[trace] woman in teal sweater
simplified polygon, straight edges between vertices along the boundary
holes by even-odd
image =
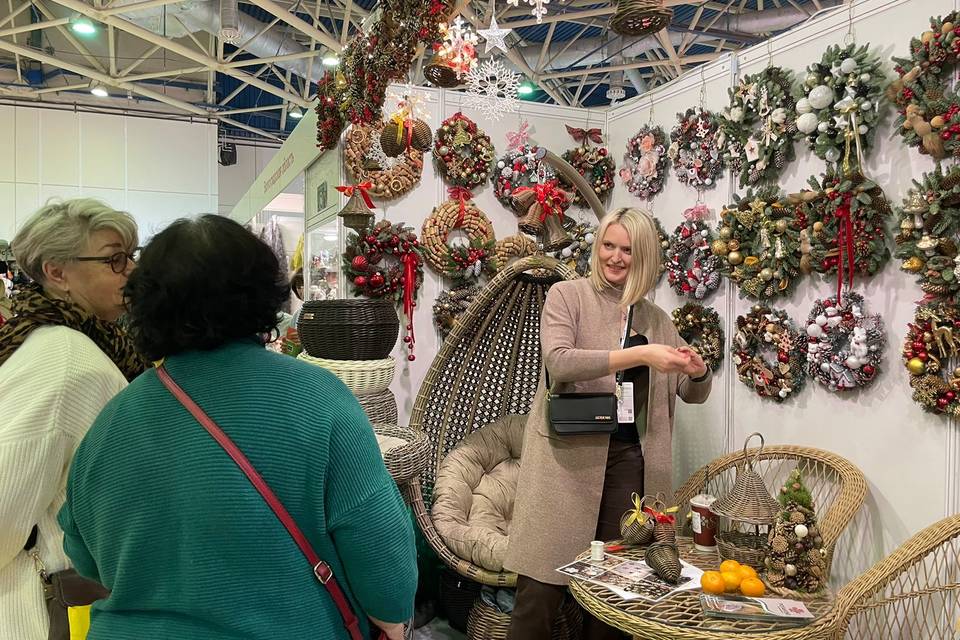
[[[360,620],[363,637],[370,636],[369,619],[392,640],[403,638],[403,622],[412,618],[417,579],[416,556],[412,526],[396,486],[385,469],[371,426],[354,397],[336,377],[317,367],[265,350],[256,335],[270,332],[288,290],[272,250],[236,223],[219,215],[177,221],[152,239],[127,285],[130,330],[140,350],[152,360],[163,359],[166,371],[236,444],[276,494],[322,560],[327,561]],[[289,534],[237,465],[150,370],[108,403],[81,444],[70,469],[66,503],[60,513],[65,549],[80,573],[104,583],[112,595],[94,605],[89,640],[195,639],[202,640],[350,638],[338,609]]]

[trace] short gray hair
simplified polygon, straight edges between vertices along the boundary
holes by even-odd
[[[49,261],[64,263],[78,257],[93,233],[102,230],[113,230],[119,234],[126,249],[137,246],[138,236],[136,221],[129,213],[115,210],[99,200],[88,198],[77,198],[68,200],[52,200],[32,215],[16,234],[11,244],[12,251],[21,269],[32,279],[44,284],[43,264]]]

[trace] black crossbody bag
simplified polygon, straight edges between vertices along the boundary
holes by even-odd
[[[618,397],[617,393],[554,393],[550,381],[549,371],[546,371],[547,401],[547,416],[553,431],[558,435],[613,434],[617,429]],[[621,347],[625,348],[632,322],[633,304],[628,309]],[[624,370],[619,370],[616,375],[616,387],[619,391],[624,375]]]

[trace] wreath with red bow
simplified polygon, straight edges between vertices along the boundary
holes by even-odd
[[[603,140],[600,128],[584,129],[576,128],[566,125],[567,131],[576,142],[581,143],[579,147],[563,152],[562,158],[577,170],[587,181],[601,200],[614,188],[616,170],[615,163],[606,147],[590,147],[590,143],[602,144]],[[561,184],[565,189],[574,193],[572,204],[583,208],[588,204],[584,198],[574,186],[561,176]]]
[[[423,261],[419,240],[413,230],[402,223],[392,223],[388,220],[382,220],[361,233],[349,233],[342,259],[343,270],[353,286],[353,295],[374,298],[390,296],[400,303],[407,319],[405,341],[409,351],[408,360],[414,360],[413,349],[414,345],[413,314],[416,298],[423,281]]]
[[[455,187],[451,190],[451,199],[436,207],[424,222],[421,233],[424,257],[429,265],[441,274],[459,280],[478,279],[482,273],[494,273],[497,269],[494,231],[491,222],[469,197],[468,190]],[[466,235],[466,242],[448,244],[449,235],[457,229]]]

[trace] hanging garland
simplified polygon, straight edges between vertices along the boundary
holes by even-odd
[[[930,306],[918,306],[914,321],[909,327],[902,351],[903,361],[910,374],[910,386],[914,389],[913,400],[930,412],[960,417],[960,367],[949,371],[948,360],[957,356],[960,349],[960,317],[960,308],[951,303],[937,302]],[[945,379],[944,374],[949,374],[949,379]]]
[[[494,196],[505,206],[512,209],[512,196],[515,189],[526,188],[557,178],[554,172],[543,160],[546,154],[546,149],[535,145],[523,144],[518,148],[512,148],[499,159],[495,169],[491,175],[491,181],[494,187]]]
[[[346,136],[344,155],[346,166],[357,183],[370,183],[369,194],[386,199],[396,198],[409,192],[420,181],[423,167],[423,154],[414,148],[408,148],[394,160],[388,160],[384,157],[378,159],[372,158],[371,150],[380,145],[380,135],[384,125],[382,122],[369,126],[363,125],[352,125]]]
[[[740,381],[755,391],[759,396],[781,402],[802,389],[805,380],[804,357],[805,339],[794,328],[792,322],[783,310],[773,309],[765,305],[755,305],[747,316],[738,316],[736,321],[737,329],[731,350],[732,358]],[[776,361],[768,362],[762,352],[771,347],[777,351]]]
[[[599,198],[603,200],[614,187],[614,177],[616,173],[615,163],[606,147],[589,147],[590,142],[602,145],[602,134],[600,128],[586,129],[580,129],[566,125],[567,132],[572,136],[575,142],[580,142],[581,146],[565,151],[561,157],[572,166],[585,178]],[[581,207],[587,207],[587,202],[574,185],[561,175],[559,183],[565,190],[573,193],[572,204]]]
[[[416,305],[416,298],[423,281],[423,260],[419,241],[412,228],[404,226],[404,223],[392,223],[388,220],[381,220],[363,233],[349,233],[342,259],[342,269],[352,284],[354,295],[375,298],[390,296],[401,304],[407,320],[405,342],[409,351],[408,360],[414,360],[413,350],[415,341],[413,326],[413,312]]]
[[[691,108],[682,114],[677,114],[678,123],[670,133],[671,144],[668,151],[677,178],[680,182],[699,190],[714,187],[722,172],[724,160],[720,152],[725,137],[715,116],[709,111]]]
[[[486,180],[491,169],[495,154],[493,146],[488,135],[478,128],[475,122],[459,112],[444,121],[436,133],[433,152],[438,165],[439,173],[449,184],[471,189],[482,184]]]
[[[380,119],[386,91],[390,83],[401,79],[406,75],[421,44],[429,45],[440,40],[440,26],[454,7],[450,0],[384,0],[378,4],[379,16],[366,32],[360,32],[349,42],[340,55],[340,67],[335,71],[327,72],[317,85],[318,103],[316,107],[318,147],[323,150],[336,148],[342,131],[349,124],[370,124]]]
[[[713,308],[691,302],[673,310],[672,315],[673,322],[681,338],[700,354],[706,364],[713,372],[717,371],[722,361],[724,348],[724,336],[719,315]]]
[[[442,275],[458,280],[478,279],[482,273],[492,274],[496,271],[495,246],[496,240],[491,222],[466,194],[453,187],[451,195],[454,199],[449,200],[436,207],[423,223],[421,233],[423,254],[427,264]],[[455,231],[462,231],[467,237],[461,242],[448,243],[449,235]]]
[[[793,137],[797,130],[792,72],[778,67],[768,67],[759,73],[745,76],[737,85],[729,90],[730,105],[723,113],[723,127],[726,135],[725,158],[732,170],[740,175],[740,186],[755,185],[762,181],[775,181],[786,164],[794,159]]]
[[[920,181],[916,181],[898,211],[900,222],[900,231],[895,239],[897,247],[894,254],[903,261],[900,269],[917,275],[920,286],[928,299],[954,298],[960,291],[960,255],[957,244],[957,236],[960,231],[960,166],[954,166],[945,174],[939,165],[931,172],[923,175]]]
[[[842,47],[835,45],[828,47],[819,63],[809,64],[802,86],[803,96],[796,103],[798,139],[806,138],[809,148],[819,157],[829,163],[836,163],[842,158],[846,143],[846,132],[856,130],[864,156],[871,145],[880,114],[879,106],[883,91],[884,78],[879,57],[870,51],[869,45],[859,46],[852,44]]]
[[[809,314],[806,327],[807,343],[807,373],[831,391],[842,392],[868,386],[875,380],[883,354],[886,339],[880,315],[864,315],[864,298],[859,294],[848,290],[839,305],[836,298],[817,300]]]
[[[735,203],[722,210],[717,239],[711,245],[712,254],[720,257],[721,272],[737,285],[742,295],[757,300],[770,300],[778,297],[791,295],[800,275],[800,232],[792,223],[789,209],[780,202],[781,195],[777,187],[763,187],[755,193],[749,189],[743,198],[735,196]]]
[[[703,299],[718,287],[720,280],[719,268],[720,264],[719,258],[711,253],[711,236],[709,228],[703,220],[709,210],[703,205],[698,205],[684,211],[685,221],[680,224],[668,239],[665,253],[668,282],[673,290],[679,295]]]
[[[921,153],[930,155],[937,161],[949,156],[960,156],[960,106],[956,92],[949,85],[960,54],[959,25],[960,14],[955,11],[941,17],[931,17],[929,30],[910,40],[910,58],[894,57],[895,70],[899,77],[887,87],[887,98],[896,105],[900,115],[895,123],[907,145],[918,148]]]
[[[620,172],[620,176],[629,192],[635,196],[648,200],[662,191],[666,175],[667,161],[667,135],[661,127],[649,124],[644,126],[631,138],[627,141],[627,151],[624,157],[624,162]]]
[[[480,290],[476,284],[463,283],[448,291],[440,292],[433,306],[433,319],[435,326],[440,334],[445,339],[452,330],[459,316],[467,310]]]

